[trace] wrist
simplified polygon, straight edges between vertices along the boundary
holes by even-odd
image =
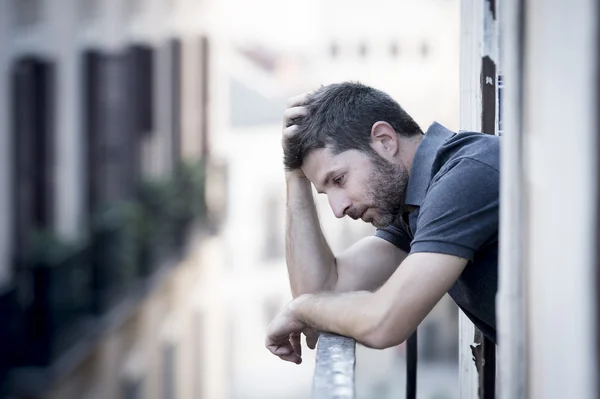
[[[299,296],[289,303],[288,310],[289,313],[292,318],[306,324],[306,313],[307,303],[311,301],[312,294],[304,294]]]
[[[298,170],[292,170],[290,171],[286,170],[285,173],[286,182],[289,184],[293,184],[310,185],[310,181],[308,179],[304,174],[301,169],[296,169]]]
[[[312,198],[312,186],[310,181],[306,177],[295,175],[291,172],[286,172],[286,182],[287,192],[288,198],[301,198],[303,201],[307,199]]]

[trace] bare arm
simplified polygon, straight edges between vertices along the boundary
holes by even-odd
[[[291,302],[274,320],[269,327],[266,343],[267,348],[282,359],[299,363],[301,353],[294,350],[288,338],[292,333],[310,328],[352,337],[366,346],[381,349],[399,344],[406,339],[459,277],[467,263],[466,259],[449,255],[433,253],[417,253],[408,257],[388,281],[375,293],[363,291],[339,294],[327,293],[303,295]]]
[[[388,242],[375,236],[363,238],[338,256],[334,256],[321,230],[312,194],[310,182],[305,178],[288,176],[287,191],[288,195],[286,213],[286,258],[293,297],[303,294],[327,291],[340,292],[362,290],[374,290],[383,284],[406,257],[407,253]]]
[[[291,288],[294,297],[302,294],[333,290],[337,281],[336,260],[321,230],[309,180],[305,177],[299,176],[294,172],[287,172],[286,234],[286,258]]]

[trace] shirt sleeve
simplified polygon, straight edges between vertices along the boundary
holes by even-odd
[[[392,223],[386,227],[377,229],[374,236],[384,239],[407,253],[409,253],[411,249],[411,240],[409,235],[399,223]]]
[[[475,252],[487,243],[497,238],[499,221],[499,172],[494,168],[477,160],[469,159],[462,159],[445,170],[439,172],[433,179],[421,207],[417,221],[417,226],[411,248],[411,253],[424,252],[433,252],[458,256],[473,262]]]

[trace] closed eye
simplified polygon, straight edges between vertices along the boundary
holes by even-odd
[[[333,181],[334,185],[339,186],[341,186],[343,184],[345,175],[341,175],[333,179]]]

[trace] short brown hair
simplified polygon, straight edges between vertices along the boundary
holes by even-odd
[[[293,170],[301,167],[305,158],[312,150],[327,147],[335,154],[353,149],[366,153],[372,153],[370,133],[372,126],[379,121],[384,121],[390,124],[398,134],[409,137],[424,133],[409,114],[393,99],[387,94],[381,91],[357,82],[345,82],[321,87],[310,96],[305,106],[309,114],[297,118],[292,122],[299,127],[294,135],[287,139],[284,155],[284,165],[287,170]]]

